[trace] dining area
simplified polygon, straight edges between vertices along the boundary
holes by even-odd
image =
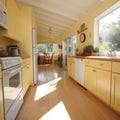
[[[38,64],[52,64],[53,60],[53,53],[40,53],[38,56]]]

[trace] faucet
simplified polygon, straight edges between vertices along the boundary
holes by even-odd
[[[116,52],[114,51],[109,51],[108,53],[107,51],[107,56],[116,56]]]

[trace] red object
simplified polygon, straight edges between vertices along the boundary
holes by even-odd
[[[84,52],[83,55],[86,56],[91,56],[93,54],[89,52]]]

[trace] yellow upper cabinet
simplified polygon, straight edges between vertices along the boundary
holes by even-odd
[[[8,25],[8,29],[5,33],[4,36],[8,37],[17,41],[20,41],[21,37],[19,26],[21,25],[21,21],[20,20],[21,16],[19,7],[16,2],[15,0],[6,0],[5,2],[7,10]]]
[[[0,2],[2,2],[5,6],[5,0],[0,0]]]
[[[35,12],[33,10],[32,19],[32,27],[35,29],[37,29],[36,19],[35,16]]]

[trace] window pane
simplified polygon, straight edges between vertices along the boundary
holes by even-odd
[[[49,53],[53,53],[56,54],[57,52],[57,48],[58,48],[57,44],[51,43],[46,43],[42,44],[38,44],[37,47],[39,53],[47,53],[45,52]]]
[[[110,51],[120,51],[120,8],[117,9],[110,13],[109,14],[98,21],[99,29],[99,46],[101,51],[105,51],[103,50]]]

